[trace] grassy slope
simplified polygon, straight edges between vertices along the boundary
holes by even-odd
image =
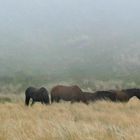
[[[94,103],[90,103],[88,106],[82,103],[78,103],[72,104],[62,102],[62,103],[58,104],[54,104],[46,106],[40,104],[36,104],[32,107],[25,107],[23,101],[19,101],[11,103],[6,103],[4,104],[0,103],[0,140],[34,140],[77,140],[104,140],[140,140],[140,120],[139,122],[140,115],[140,108],[139,110],[140,103],[137,99],[133,98],[128,104],[106,102],[102,101]]]

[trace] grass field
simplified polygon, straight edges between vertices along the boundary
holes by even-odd
[[[101,101],[95,103],[91,103],[88,105],[81,103],[77,103],[71,104],[67,102],[55,103],[51,105],[46,106],[39,103],[37,103],[32,107],[28,107],[24,106],[24,101],[22,100],[12,102],[8,103],[0,103],[0,140],[140,140],[140,102],[137,98],[133,98],[127,103],[116,103]]]

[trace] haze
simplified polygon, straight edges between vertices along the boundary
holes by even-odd
[[[34,0],[26,0],[22,1],[16,0],[6,0],[4,1],[0,0],[0,75],[10,76],[18,73],[23,73],[26,75],[47,75],[52,76],[57,75],[61,80],[61,76],[66,79],[73,78],[77,76],[81,78],[86,77],[92,77],[104,79],[105,77],[110,79],[126,77],[127,78],[131,77],[133,81],[140,79],[138,76],[140,67],[140,11],[139,9],[140,1],[136,0],[119,0],[115,1],[107,0],[73,0],[69,1],[63,0],[40,0],[42,1]]]

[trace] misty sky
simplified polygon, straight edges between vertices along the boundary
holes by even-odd
[[[28,44],[30,47],[30,43],[36,46],[44,46],[44,42],[49,48],[49,42],[51,46],[51,44],[55,44],[56,48],[57,43],[53,41],[58,41],[58,45],[64,41],[64,39],[71,40],[74,35],[74,37],[79,35],[88,37],[94,39],[94,35],[101,36],[101,38],[105,38],[113,36],[117,38],[119,36],[125,36],[129,37],[128,33],[129,34],[137,35],[140,31],[139,27],[140,21],[140,11],[139,9],[140,1],[136,0],[132,1],[133,0],[120,0],[116,1],[106,0],[107,1],[101,0],[73,0],[69,1],[63,0],[40,0],[42,1],[34,0],[26,0],[22,1],[16,0],[6,0],[0,2],[0,31],[1,29],[0,36],[1,36],[0,41],[1,42],[0,46],[10,47],[14,46],[18,43],[19,47]]]
[[[115,1],[109,0],[53,0],[26,0],[22,1],[16,0],[6,0],[4,1],[0,0],[0,63],[8,68],[10,67],[5,64],[9,62],[17,64],[17,63],[21,63],[18,67],[16,64],[17,69],[20,69],[21,65],[28,63],[26,67],[31,67],[32,64],[36,65],[41,63],[42,65],[46,65],[50,67],[54,67],[54,65],[62,66],[65,60],[71,59],[69,64],[78,62],[80,57],[86,59],[89,55],[93,60],[92,55],[97,55],[99,62],[100,58],[98,55],[99,54],[106,51],[110,54],[122,49],[126,51],[130,47],[130,53],[133,47],[137,49],[140,44],[139,37],[140,39],[140,0],[119,0]],[[87,53],[87,56],[84,54]]]

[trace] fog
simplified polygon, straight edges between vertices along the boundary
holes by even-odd
[[[0,76],[15,76],[16,74],[33,75],[42,75],[50,77],[56,76],[59,80],[63,79],[78,78],[79,80],[91,78],[106,80],[104,79],[121,79],[125,78],[136,82],[139,78],[140,60],[140,27],[139,29],[140,21],[140,11],[139,9],[140,1],[136,0],[119,0],[115,1],[107,0],[73,0],[69,1],[63,0],[40,0],[42,1],[34,0],[26,0],[22,1],[16,0],[6,0],[4,1],[0,0]]]

